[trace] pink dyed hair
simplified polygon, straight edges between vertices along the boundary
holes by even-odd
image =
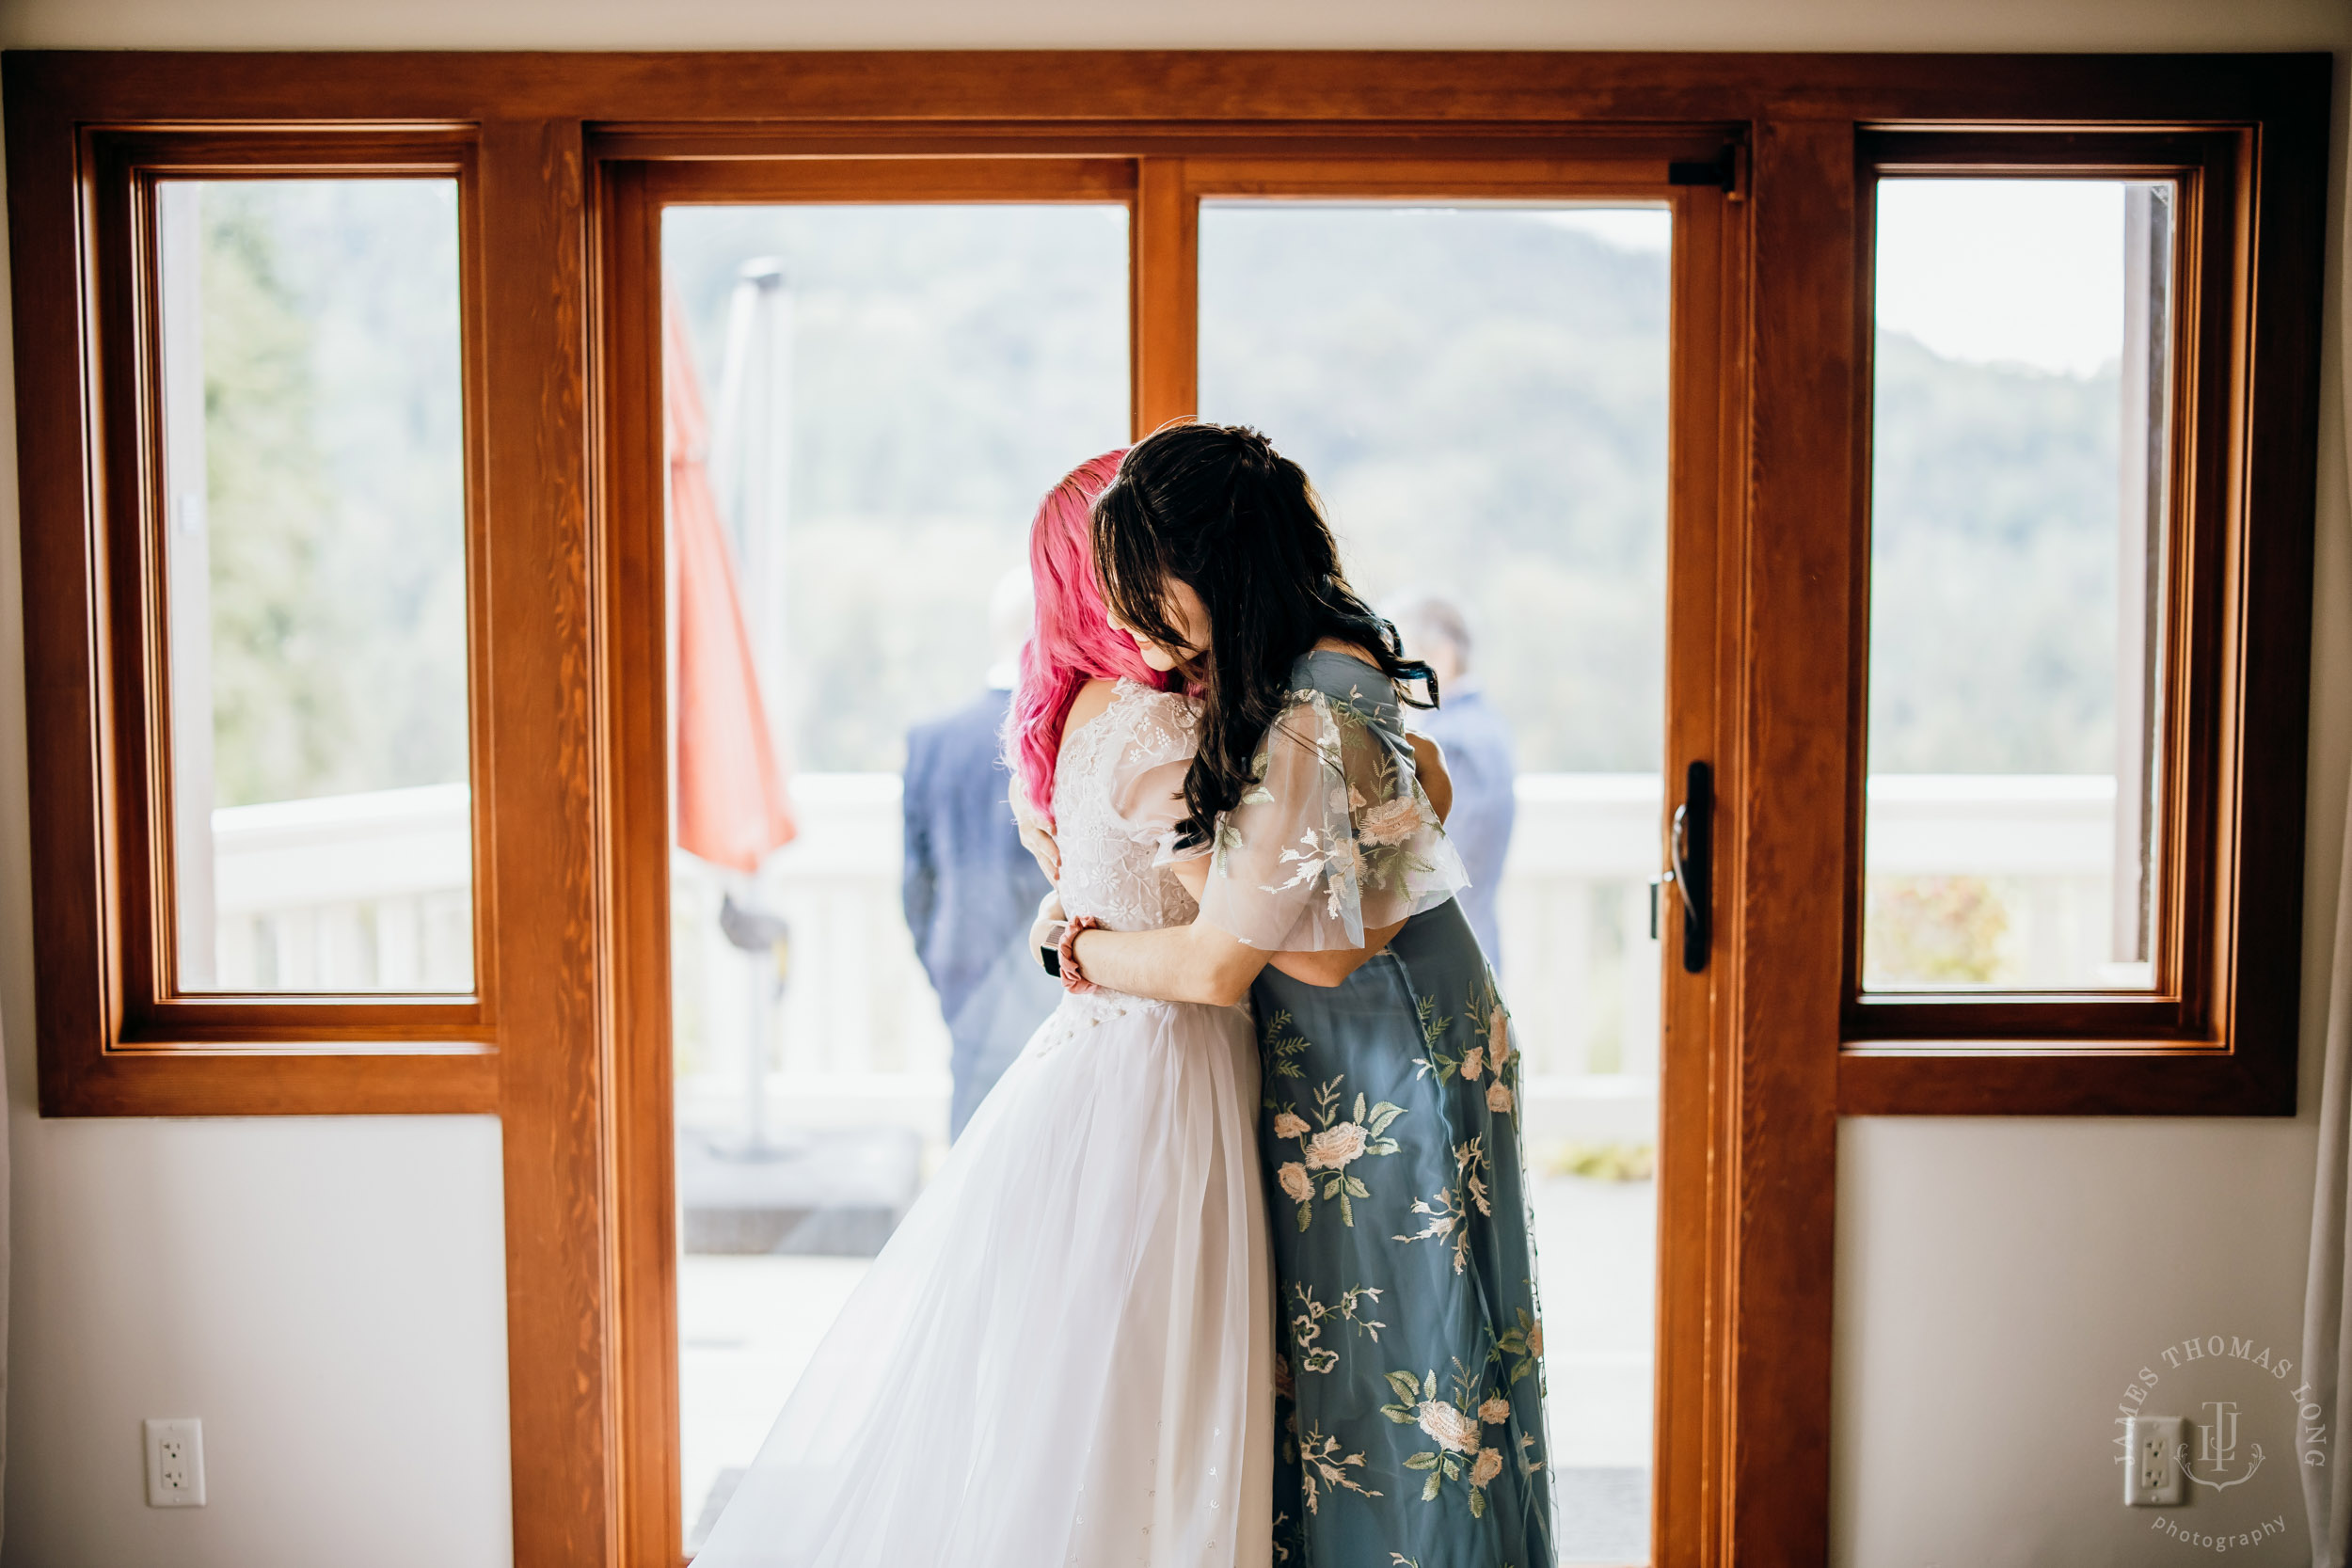
[[[1050,825],[1055,771],[1067,717],[1079,690],[1089,679],[1126,677],[1158,689],[1165,678],[1146,665],[1130,637],[1112,629],[1095,577],[1089,518],[1093,501],[1111,482],[1126,449],[1119,449],[1083,462],[1056,484],[1041,500],[1033,521],[1029,550],[1036,606],[1031,636],[1022,649],[1019,682],[1008,715],[1007,757],[1033,810]]]

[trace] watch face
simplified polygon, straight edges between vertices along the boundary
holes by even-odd
[[[1060,966],[1058,949],[1054,946],[1041,946],[1040,953],[1042,965],[1047,974],[1057,978],[1060,976]]]

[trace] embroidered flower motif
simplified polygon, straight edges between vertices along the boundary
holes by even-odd
[[[1327,852],[1325,863],[1328,873],[1336,881],[1342,878],[1357,879],[1361,877],[1365,863],[1360,848],[1354,841],[1342,840],[1333,844]]]
[[[1487,1399],[1479,1406],[1478,1415],[1481,1421],[1486,1424],[1502,1424],[1507,1422],[1512,1412],[1508,1401],[1500,1396],[1494,1396]]]
[[[1295,1391],[1293,1372],[1287,1356],[1278,1353],[1275,1358],[1275,1390],[1279,1397],[1284,1399],[1295,1399]]]
[[[1368,1140],[1368,1132],[1361,1124],[1352,1121],[1342,1121],[1317,1133],[1308,1144],[1306,1149],[1306,1164],[1309,1169],[1342,1170],[1364,1152]]]
[[[1295,1201],[1305,1202],[1312,1196],[1312,1184],[1304,1165],[1297,1162],[1287,1162],[1278,1169],[1277,1179],[1283,1191]]]
[[[1490,1112],[1500,1115],[1511,1114],[1515,1107],[1514,1092],[1499,1079],[1489,1085],[1486,1094],[1486,1104]]]
[[[1293,1110],[1285,1110],[1278,1113],[1273,1123],[1273,1133],[1278,1138],[1286,1140],[1302,1136],[1310,1131],[1310,1124]]]
[[[1529,1354],[1539,1358],[1543,1353],[1543,1337],[1540,1323],[1538,1320],[1531,1325],[1527,1335],[1527,1343]]]
[[[1460,1077],[1467,1082],[1474,1082],[1480,1078],[1485,1069],[1485,1048],[1473,1046],[1465,1053],[1458,1069]]]
[[[1492,1009],[1489,1022],[1489,1035],[1493,1066],[1499,1073],[1505,1067],[1512,1053],[1508,1031],[1508,1016],[1499,1004]]]
[[[1478,1423],[1449,1402],[1434,1400],[1422,1402],[1417,1409],[1417,1425],[1443,1449],[1454,1452],[1470,1453],[1478,1449],[1480,1433]]]
[[[1485,1487],[1502,1472],[1502,1457],[1497,1449],[1486,1448],[1479,1450],[1470,1472],[1470,1484],[1474,1487]]]
[[[1422,826],[1419,802],[1409,796],[1399,796],[1385,801],[1365,813],[1359,830],[1361,839],[1372,846],[1386,847],[1399,844],[1411,837]]]

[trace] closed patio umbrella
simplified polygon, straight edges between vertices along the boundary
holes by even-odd
[[[715,864],[747,872],[796,835],[784,774],[771,734],[726,537],[707,470],[707,424],[683,318],[674,298],[665,295],[663,311],[666,435],[674,589],[675,728],[676,780],[676,841],[682,848]]]

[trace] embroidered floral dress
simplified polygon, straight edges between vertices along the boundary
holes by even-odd
[[[1271,1551],[1269,1496],[1277,1451],[1265,1213],[1256,1147],[1257,1059],[1248,1011],[1103,993],[1066,997],[989,1096],[839,1316],[695,1562],[708,1568],[1266,1568]],[[1106,711],[1066,735],[1055,787],[1065,908],[1126,931],[1189,923],[1194,902],[1156,857],[1181,810],[1181,783],[1195,749],[1195,719],[1182,699],[1122,681]]]
[[[1406,922],[1386,949],[1335,989],[1305,985],[1268,968],[1254,987],[1262,1073],[1261,1148],[1268,1187],[1278,1302],[1279,1460],[1275,1483],[1275,1560],[1311,1568],[1550,1568],[1553,1551],[1541,1362],[1542,1336],[1517,1114],[1519,1068],[1503,1003],[1453,893],[1468,879],[1418,784],[1393,688],[1377,670],[1351,657],[1316,651],[1295,668],[1295,699],[1260,751],[1257,784],[1219,826],[1202,917],[1258,947],[1295,952],[1360,945],[1365,928]]]

